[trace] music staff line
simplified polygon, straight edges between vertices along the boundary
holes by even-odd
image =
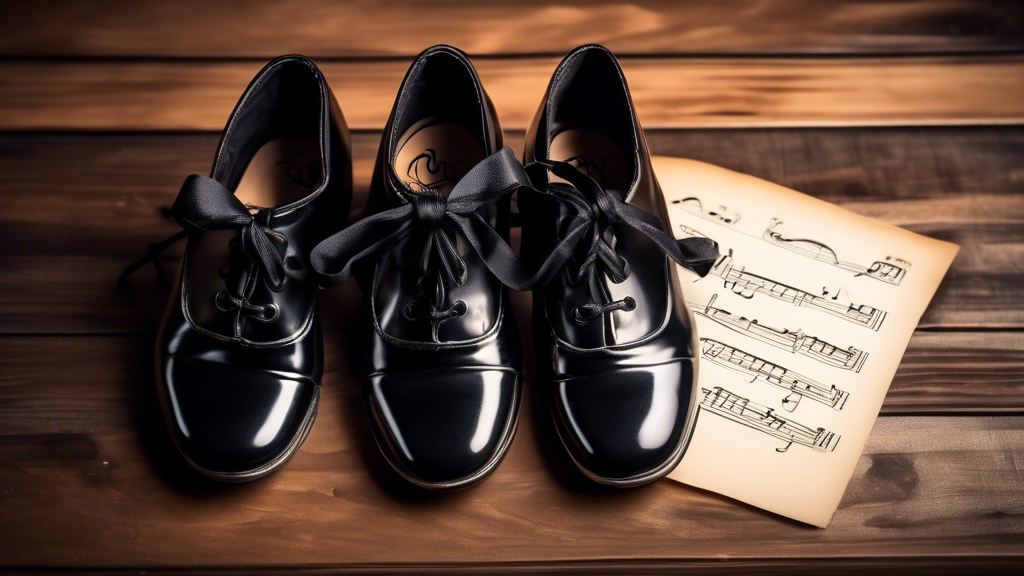
[[[750,378],[750,383],[761,381],[790,392],[782,401],[783,409],[792,413],[804,398],[823,404],[837,411],[842,410],[849,396],[848,392],[839,389],[835,386],[823,384],[779,365],[765,360],[750,353],[713,339],[701,338],[701,354],[704,359],[737,373]]]
[[[797,238],[788,238],[774,229],[783,222],[777,218],[773,218],[760,238],[768,243],[840,269],[853,273],[854,277],[864,276],[895,286],[900,285],[908,270],[903,265],[910,266],[906,260],[887,256],[886,261],[875,261],[869,267],[840,260],[835,250],[823,242],[811,239]],[[704,210],[701,200],[696,197],[683,198],[671,202],[689,213],[720,226],[730,229],[752,238],[756,236],[737,230],[731,226],[740,220],[740,214],[730,212],[726,206],[719,206],[717,210]],[[681,225],[684,232],[693,232],[693,230]]]
[[[695,313],[731,330],[788,352],[801,354],[817,361],[837,368],[859,372],[868,358],[868,353],[853,347],[842,348],[805,333],[801,330],[792,331],[784,328],[777,328],[762,324],[756,319],[749,319],[713,305],[719,295],[713,294],[705,306],[689,303]]]
[[[875,331],[879,330],[886,316],[885,311],[866,305],[839,302],[836,297],[818,296],[760,275],[746,271],[746,267],[738,267],[733,264],[733,253],[731,248],[727,255],[722,256],[714,266],[710,273],[723,279],[725,288],[746,299],[752,299],[755,294],[761,294],[800,307],[806,307],[821,311],[855,324]]]
[[[814,428],[775,414],[773,409],[760,405],[720,387],[713,389],[701,388],[705,398],[701,401],[701,408],[734,422],[753,429],[778,439],[787,443],[784,447],[774,449],[780,453],[787,452],[792,445],[796,444],[807,447],[817,452],[826,453],[834,451],[842,437],[822,427]]]

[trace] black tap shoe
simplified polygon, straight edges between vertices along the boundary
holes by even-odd
[[[151,250],[150,256],[132,266],[123,277],[178,239],[188,236],[181,272],[157,335],[156,364],[158,395],[173,441],[186,460],[202,474],[226,483],[255,480],[278,469],[296,452],[309,432],[317,410],[323,366],[323,344],[317,310],[317,278],[308,261],[313,246],[345,225],[351,199],[351,160],[349,134],[341,113],[316,64],[302,56],[286,56],[271,61],[250,83],[226,125],[210,176],[189,175],[170,212],[185,230]]]
[[[471,485],[490,474],[504,456],[515,433],[522,386],[522,351],[519,333],[510,308],[509,295],[500,278],[520,272],[507,242],[511,194],[530,181],[510,148],[504,148],[496,114],[467,55],[449,46],[435,46],[418,55],[405,77],[382,138],[364,218],[318,245],[311,256],[315,269],[336,285],[355,275],[364,295],[363,313],[356,329],[361,347],[354,362],[376,441],[391,466],[409,482],[430,490],[451,490]]]
[[[549,253],[554,245],[564,252],[571,246],[572,255],[552,281],[534,292],[534,327],[540,386],[553,410],[556,430],[576,465],[593,481],[620,488],[645,484],[665,476],[681,461],[696,419],[697,340],[691,312],[687,308],[672,260],[704,276],[717,258],[717,245],[706,239],[674,240],[661,224],[668,221],[665,203],[652,169],[647,145],[633,108],[626,82],[615,57],[605,47],[590,45],[573,50],[558,67],[527,137],[524,161],[536,188],[546,194],[519,196],[525,260]],[[570,234],[583,238],[569,242]]]

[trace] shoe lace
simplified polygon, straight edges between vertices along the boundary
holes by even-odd
[[[194,232],[214,230],[238,230],[239,234],[229,244],[229,262],[240,255],[257,265],[259,272],[265,275],[269,287],[275,292],[282,290],[286,274],[285,251],[288,241],[260,222],[234,194],[214,179],[194,173],[186,179],[170,211],[171,216],[183,229],[165,240],[150,245],[146,255],[126,268],[117,281],[120,287],[126,287],[128,278],[147,263],[153,262],[159,283],[166,284],[167,278],[159,257],[167,248]],[[278,316],[278,307],[274,304],[254,304],[226,289],[216,293],[214,297],[215,306],[222,311],[241,310],[262,322],[270,322]],[[222,268],[222,279],[226,276]]]
[[[708,273],[719,256],[717,242],[707,238],[675,239],[665,231],[660,220],[655,216],[625,201],[626,192],[605,189],[570,163],[545,160],[537,160],[525,168],[535,183],[544,182],[547,171],[565,180],[571,185],[549,184],[542,190],[534,190],[556,198],[574,207],[577,212],[569,228],[575,234],[580,227],[586,230],[571,247],[567,242],[569,235],[560,240],[556,249],[563,254],[582,254],[576,269],[568,271],[570,282],[577,284],[587,282],[590,294],[590,302],[576,306],[570,312],[571,319],[577,324],[584,325],[608,312],[636,310],[636,300],[629,296],[612,301],[600,279],[602,274],[616,284],[626,280],[631,272],[629,263],[615,251],[617,226],[628,226],[644,234],[663,250],[673,261],[703,277]],[[563,265],[568,266],[573,259],[566,257]]]
[[[417,263],[419,272],[416,282],[418,292],[402,311],[408,320],[427,319],[435,329],[448,320],[466,313],[467,307],[463,301],[457,300],[448,305],[445,278],[456,286],[462,286],[468,279],[468,268],[443,223],[447,209],[447,200],[435,191],[429,190],[412,197],[413,217],[420,227],[424,242]],[[435,279],[434,298],[429,298],[425,287],[429,278]]]
[[[521,188],[530,186],[530,181],[511,149],[506,147],[481,161],[464,175],[446,198],[434,191],[413,194],[408,203],[365,217],[321,242],[311,253],[311,264],[330,286],[346,282],[352,275],[354,265],[364,258],[387,250],[415,234],[424,241],[415,264],[419,269],[418,284],[419,292],[402,311],[409,320],[424,319],[433,323],[435,339],[439,323],[466,313],[466,304],[460,300],[447,305],[446,283],[461,287],[468,279],[468,268],[451,235],[456,230],[460,231],[491,272],[501,279],[510,279],[521,273],[517,257],[508,244],[479,213],[479,209],[497,202]],[[424,288],[426,278],[437,278],[437,284],[431,296]]]

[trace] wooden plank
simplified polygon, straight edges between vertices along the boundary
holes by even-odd
[[[700,159],[777,182],[893,224],[960,244],[962,249],[922,321],[923,327],[1019,329],[1024,326],[1024,305],[1019,296],[1024,285],[1024,242],[1019,233],[1024,223],[1024,200],[1020,187],[1024,130],[1017,128],[977,128],[649,131],[653,152]],[[0,192],[7,208],[0,215],[5,241],[0,246],[0,333],[118,333],[151,330],[159,317],[167,294],[155,290],[150,268],[136,274],[131,292],[117,292],[113,282],[125,265],[142,255],[146,245],[172,234],[178,228],[160,214],[172,201],[185,174],[208,171],[217,139],[215,135],[0,135]],[[357,189],[365,191],[380,135],[359,133],[354,137]],[[507,143],[521,150],[523,134],[510,134]],[[174,252],[166,260],[173,268]]]
[[[834,58],[796,59],[734,59],[630,58],[622,61],[641,120],[647,128],[671,127],[831,126],[973,124],[1024,124],[1024,55],[977,58],[965,56],[879,59]],[[0,76],[9,80],[0,84],[0,130],[220,130],[242,91],[263,63],[254,61],[82,61],[0,60]],[[379,130],[384,124],[409,61],[325,61],[322,66],[351,126]],[[524,129],[532,118],[558,59],[550,58],[479,59],[476,63],[506,129]]]
[[[803,558],[784,561],[735,559],[695,560],[671,560],[659,559],[623,560],[617,559],[541,562],[475,562],[470,565],[458,565],[439,563],[385,563],[320,566],[290,566],[286,568],[288,574],[311,575],[336,574],[412,574],[445,576],[454,573],[497,574],[577,574],[599,575],[622,574],[705,574],[734,576],[797,575],[890,573],[931,575],[998,574],[1020,573],[1021,563],[1020,557],[1004,556],[944,557],[928,556],[896,558],[876,557],[848,558]],[[211,576],[280,573],[282,568],[237,567],[206,569],[175,567],[159,569],[161,574],[184,574],[200,576]],[[106,576],[136,574],[143,576],[152,572],[147,570],[89,569],[89,575]],[[13,573],[50,574],[66,574],[77,570],[7,569]]]
[[[833,523],[827,530],[810,528],[703,491],[664,480],[642,490],[614,492],[593,489],[572,472],[546,422],[527,401],[518,434],[507,459],[492,477],[472,490],[432,498],[407,492],[381,461],[369,433],[358,391],[339,353],[330,354],[319,417],[304,447],[282,472],[257,483],[230,487],[210,486],[186,471],[168,448],[160,420],[149,397],[148,337],[5,337],[0,358],[0,501],[4,510],[0,565],[58,567],[154,568],[185,567],[358,566],[381,569],[423,562],[447,570],[472,569],[475,561],[515,571],[520,562],[536,568],[546,563],[597,562],[749,561],[786,570],[803,559],[866,557],[875,561],[949,556],[982,559],[991,555],[1023,559],[1024,416],[880,417]],[[528,377],[526,398],[533,398],[533,379]],[[332,336],[328,351],[344,343]]]
[[[960,332],[933,332],[917,331],[912,338],[892,383],[882,411],[888,413],[1002,412],[1024,413],[1024,332],[998,332],[982,331]]]
[[[623,53],[900,53],[1021,49],[1024,14],[1019,3],[957,0],[918,0],[898,3],[876,1],[851,3],[831,0],[776,3],[756,0],[726,0],[713,3],[687,3],[659,0],[639,3],[616,0],[593,2],[566,0],[558,3],[501,1],[476,4],[449,0],[430,2],[314,2],[307,0],[280,0],[262,3],[185,1],[177,2],[80,2],[62,0],[44,3],[5,3],[0,11],[0,53],[8,55],[218,57],[267,57],[296,52],[319,56],[409,56],[439,41],[454,44],[473,54],[563,53],[584,42],[602,42]]]

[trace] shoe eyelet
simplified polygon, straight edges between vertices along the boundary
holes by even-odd
[[[403,309],[403,315],[406,320],[414,321],[416,320],[414,302],[409,302]]]
[[[573,308],[570,314],[570,318],[575,324],[583,326],[589,324],[591,319],[584,317],[580,311],[580,307],[577,306]]]
[[[217,309],[223,312],[228,312],[234,309],[235,305],[227,291],[219,291],[214,296],[214,304]]]
[[[455,315],[459,317],[464,316],[468,311],[468,307],[463,300],[458,300],[453,303],[452,309],[455,311]]]
[[[635,299],[629,296],[623,297],[623,303],[627,306],[622,310],[629,312],[634,311],[637,306]]]
[[[259,315],[252,316],[258,321],[266,323],[274,321],[279,316],[280,310],[276,304],[272,303],[263,306]]]

